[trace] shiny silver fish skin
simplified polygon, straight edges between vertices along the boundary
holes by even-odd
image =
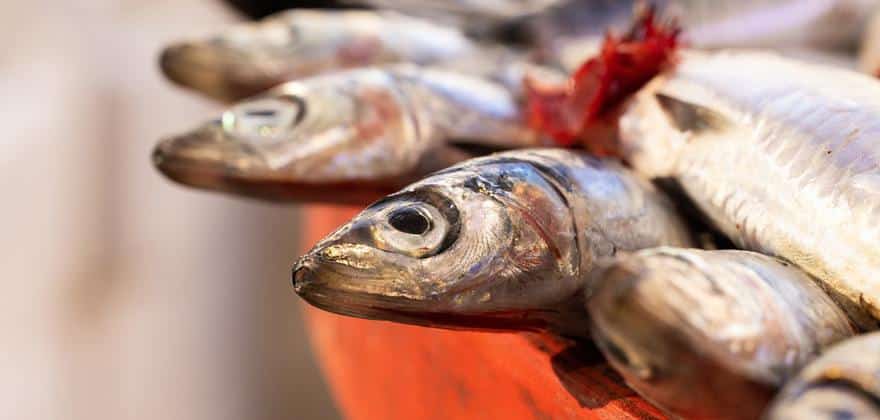
[[[473,43],[456,28],[444,26],[392,12],[356,10],[343,11],[291,10],[268,17],[258,22],[241,24],[227,31],[207,39],[177,43],[165,49],[160,58],[160,67],[168,78],[180,85],[194,89],[222,101],[234,101],[254,95],[281,83],[333,70],[399,62],[425,64],[448,60],[478,51]]]
[[[525,125],[516,96],[500,84],[487,79],[446,71],[403,65],[393,67],[356,69],[285,83],[267,93],[236,105],[219,118],[183,135],[167,139],[156,147],[153,159],[158,169],[170,178],[186,185],[281,201],[317,201],[363,203],[390,193],[432,172],[473,157],[473,153],[454,141],[461,139],[479,147],[497,150],[540,145],[543,140]]]
[[[792,61],[767,53],[742,51],[711,54],[686,52],[675,69],[649,83],[628,106],[620,121],[622,155],[644,176],[674,179],[719,228],[743,248],[787,259],[821,280],[824,287],[864,329],[876,328],[880,310],[880,251],[877,246],[880,233],[880,86],[875,79],[853,72]]]
[[[834,420],[845,419],[856,420],[880,419],[880,333],[871,333],[847,340],[833,347],[820,357],[806,366],[797,376],[790,380],[776,398],[765,416],[769,420],[821,419]]]
[[[495,154],[465,162],[432,175],[376,203],[318,244],[296,263],[293,273],[294,288],[303,299],[320,308],[345,315],[444,328],[480,330],[550,330],[571,336],[586,336],[587,323],[583,306],[583,290],[586,277],[596,260],[618,252],[662,245],[690,245],[690,234],[667,199],[652,186],[613,161],[602,161],[580,152],[561,149],[533,149]]]
[[[373,7],[401,12],[407,14],[446,23],[446,24],[466,27],[470,32],[484,33],[493,27],[511,20],[542,13],[554,6],[570,2],[572,0],[349,0],[350,3],[367,4]]]
[[[855,331],[846,316],[808,275],[792,265],[773,258],[747,251],[708,251],[693,249],[657,248],[620,256],[608,265],[597,270],[593,280],[597,289],[585,305],[593,322],[592,332],[598,346],[631,387],[658,406],[682,418],[729,419],[757,419],[783,381],[830,345],[853,335]]]
[[[734,47],[770,48],[817,56],[830,55],[837,61],[843,61],[835,57],[845,51],[848,55],[856,47],[867,25],[867,17],[880,3],[876,0],[754,0],[740,1],[665,0],[653,2],[661,19],[674,19],[683,28],[682,39],[689,46],[706,49]],[[531,22],[519,24],[525,27],[514,30],[529,33],[540,50],[552,57],[566,69],[575,69],[585,60],[595,55],[607,29],[620,33],[628,29],[631,19],[631,11],[639,3],[635,1],[618,1],[606,2],[591,0],[600,5],[592,8],[582,6],[569,10],[561,8],[533,17]]]
[[[692,45],[702,47],[786,47],[796,46],[829,49],[850,49],[856,46],[867,22],[868,15],[880,4],[877,0],[756,0],[736,1],[666,0],[660,3],[666,13],[677,18],[685,29],[685,40]]]

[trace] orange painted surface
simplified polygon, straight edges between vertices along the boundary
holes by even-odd
[[[348,318],[309,308],[306,312],[313,347],[343,414],[352,420],[391,419],[550,419],[565,418],[588,419],[663,418],[658,410],[635,395],[605,363],[594,347],[538,334],[479,333],[451,331]],[[305,246],[309,246],[356,214],[357,208],[314,206],[307,209]]]

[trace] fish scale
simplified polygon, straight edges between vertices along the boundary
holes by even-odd
[[[677,68],[653,81],[628,107],[621,124],[624,154],[637,170],[649,175],[678,178],[685,190],[724,233],[746,248],[789,259],[820,279],[864,329],[877,327],[868,314],[880,317],[880,264],[878,216],[880,208],[879,184],[869,180],[880,179],[880,84],[868,77],[843,70],[791,61],[768,53],[745,51],[710,54],[686,52]],[[664,105],[654,97],[659,93],[676,103]],[[701,111],[673,114],[672,106]]]

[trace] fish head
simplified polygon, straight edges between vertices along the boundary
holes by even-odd
[[[163,140],[155,149],[153,157],[155,166],[168,177],[184,184],[210,189],[235,189],[244,193],[258,191],[261,185],[273,185],[275,190],[283,189],[292,194],[320,189],[338,195],[338,188],[381,188],[383,193],[371,198],[380,197],[411,181],[412,172],[419,171],[430,145],[422,141],[412,119],[407,117],[400,97],[386,86],[387,80],[381,70],[356,70],[349,72],[286,83],[266,93],[239,103],[222,113],[220,117],[184,134]],[[438,154],[430,160],[435,165],[449,165],[463,158]]]
[[[175,83],[195,89],[223,101],[233,101],[254,95],[283,82],[315,75],[324,71],[356,67],[391,61],[390,53],[384,49],[382,41],[364,32],[360,19],[345,16],[365,12],[347,12],[341,16],[313,10],[296,10],[279,13],[258,22],[242,24],[207,39],[182,42],[167,47],[160,56],[160,66],[164,74]]]
[[[829,379],[824,382],[815,383],[808,387],[804,387],[796,394],[789,394],[777,399],[766,415],[767,419],[815,419],[819,420],[850,419],[868,419],[880,417],[880,405],[877,400],[877,396],[844,379],[840,380]]]
[[[737,278],[724,275],[720,260],[704,260],[690,250],[658,248],[625,255],[618,255],[613,261],[603,262],[591,275],[591,281],[600,283],[586,305],[592,321],[591,331],[595,342],[610,363],[636,391],[658,405],[686,418],[718,418],[720,413],[738,410],[747,418],[757,418],[772,396],[781,376],[773,364],[747,363],[751,356],[759,360],[769,351],[754,336],[761,333],[772,334],[753,321],[770,316],[752,305],[750,299],[736,300],[734,289],[742,289],[752,286],[747,282],[738,282],[738,287],[717,285],[725,280],[729,283]],[[716,389],[725,389],[734,399],[718,394]],[[778,337],[780,342],[788,337]]]
[[[477,173],[464,166],[448,169],[373,204],[347,224],[319,243],[297,263],[293,271],[293,282],[296,292],[307,301],[322,309],[351,316],[449,328],[500,330],[543,328],[542,311],[576,293],[578,287],[577,262],[578,258],[568,210],[546,181],[527,171],[517,172],[518,163],[483,165]]]

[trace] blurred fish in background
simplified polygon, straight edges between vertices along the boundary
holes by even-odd
[[[4,127],[0,171],[5,198],[0,209],[4,239],[0,252],[5,282],[0,320],[4,356],[0,361],[0,419],[331,419],[338,416],[309,354],[297,304],[289,285],[288,259],[298,250],[298,213],[297,208],[262,205],[174,188],[150,167],[148,158],[155,139],[170,127],[187,128],[194,117],[216,114],[216,105],[171,88],[156,69],[155,59],[162,46],[185,33],[216,32],[240,19],[216,0],[59,2],[36,0],[0,3],[0,40],[4,53],[0,59],[0,123]]]

